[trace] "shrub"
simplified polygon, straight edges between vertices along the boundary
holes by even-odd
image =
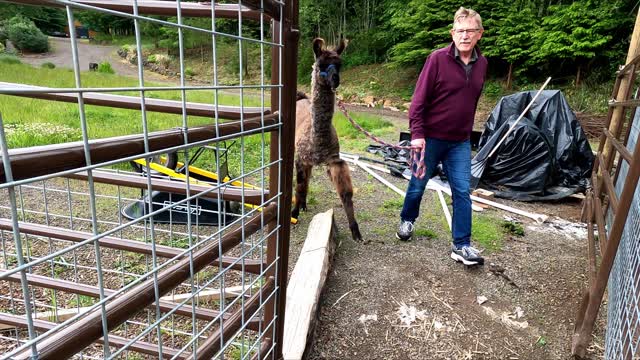
[[[8,39],[13,43],[15,47],[21,50],[25,50],[38,53],[47,52],[49,49],[48,40],[47,36],[38,29],[32,21],[21,17],[14,17],[5,24],[5,29]]]
[[[155,58],[157,64],[161,65],[166,68],[168,68],[172,60],[172,59],[170,56],[161,54],[154,54]]]
[[[195,74],[195,73],[191,67],[187,67],[184,71],[185,75],[188,76],[194,76]]]
[[[19,58],[14,55],[10,54],[0,54],[0,63],[5,64],[20,64],[21,62]]]
[[[99,63],[97,71],[101,73],[104,73],[115,74],[115,72],[112,67],[110,63],[106,61]]]
[[[4,53],[5,51],[5,47],[2,41],[0,41],[0,53]]]
[[[54,64],[50,62],[46,62],[41,65],[42,68],[50,69],[54,69],[56,67],[55,64]]]
[[[147,61],[150,63],[156,63],[157,61],[157,59],[155,54],[152,54],[147,57]]]

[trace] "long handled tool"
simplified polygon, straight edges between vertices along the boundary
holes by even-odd
[[[470,183],[472,190],[476,188],[481,178],[488,160],[491,158],[504,141],[510,134],[516,126],[528,111],[538,97],[550,81],[552,77],[548,77],[547,79],[530,102],[511,126],[508,130],[499,141],[493,148],[486,157],[477,160],[478,156],[474,157],[471,164],[471,179]]]

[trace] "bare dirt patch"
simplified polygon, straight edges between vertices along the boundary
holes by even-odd
[[[116,53],[118,46],[102,45],[98,45],[90,43],[86,40],[78,40],[77,44],[78,48],[78,59],[81,71],[89,71],[89,63],[96,63],[109,62],[117,75],[128,76],[137,78],[138,74],[137,67],[123,61]],[[25,54],[21,56],[21,61],[28,64],[39,67],[46,62],[50,62],[60,68],[74,69],[73,57],[70,38],[64,38],[50,37],[49,42],[51,49],[48,53],[40,54]],[[167,78],[153,72],[145,71],[145,79],[149,80],[162,82],[167,81]]]
[[[301,223],[292,229],[290,267],[294,265],[306,233],[306,228],[313,215],[333,206],[339,230],[340,242],[319,311],[319,321],[308,359],[569,359],[573,323],[581,292],[586,283],[586,236],[562,230],[568,226],[556,217],[573,222],[579,220],[581,201],[574,199],[553,203],[521,203],[499,200],[512,206],[549,215],[551,222],[543,225],[499,210],[484,210],[486,214],[501,222],[504,214],[520,220],[525,228],[525,237],[512,238],[507,235],[501,251],[487,255],[487,266],[473,269],[466,269],[449,258],[450,236],[442,218],[442,211],[433,194],[427,193],[417,225],[439,234],[434,240],[419,236],[412,242],[398,242],[394,236],[400,209],[388,205],[399,199],[397,195],[358,168],[351,171],[356,192],[354,199],[357,216],[367,244],[355,243],[348,234],[348,226],[338,198],[322,169],[315,169],[310,195],[309,211],[301,215]],[[598,359],[602,346],[602,320],[595,335],[591,356]],[[408,324],[401,321],[400,311],[402,307],[415,311],[415,320]],[[510,281],[490,270],[489,262],[503,269]],[[401,188],[406,187],[406,180],[386,177]],[[482,305],[478,304],[479,295],[488,298]]]

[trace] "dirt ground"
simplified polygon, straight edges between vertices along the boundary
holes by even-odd
[[[347,221],[338,198],[323,169],[316,168],[313,175],[309,208],[300,218],[301,222],[292,229],[290,264],[292,270],[306,235],[306,228],[314,214],[333,208],[339,231],[339,244],[321,302],[315,333],[307,359],[569,359],[572,330],[580,295],[586,283],[586,227],[580,223],[582,200],[573,198],[551,203],[522,203],[504,200],[497,201],[523,210],[550,216],[546,224],[538,224],[533,220],[497,209],[487,209],[483,213],[499,221],[509,218],[521,223],[525,230],[525,237],[506,236],[501,250],[486,254],[487,266],[467,269],[449,258],[450,237],[441,208],[434,193],[426,193],[416,227],[436,232],[436,238],[416,237],[412,242],[399,242],[394,236],[400,213],[399,196],[359,168],[352,168],[356,212],[366,244],[354,242],[350,236]],[[603,323],[602,315],[597,325],[589,355],[593,359],[603,358]],[[404,191],[407,180],[384,176]],[[401,129],[405,121],[401,115],[387,118]],[[486,297],[486,302],[479,304],[478,297]],[[606,306],[602,307],[601,315],[606,313]],[[369,109],[383,115],[379,109]]]

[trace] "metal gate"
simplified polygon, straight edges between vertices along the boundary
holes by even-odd
[[[79,141],[12,149],[11,138],[18,123],[11,113],[0,114],[0,141],[2,164],[0,171],[0,347],[2,358],[23,359],[101,358],[252,359],[280,357],[289,241],[297,51],[297,1],[245,0],[230,4],[132,0],[17,0],[13,3],[63,8],[67,15],[73,59],[73,85],[66,87],[43,87],[34,85],[0,83],[0,95],[38,99],[33,106],[47,102],[73,103],[60,108],[76,115],[75,123],[67,125],[78,130]],[[79,62],[78,40],[74,33],[74,17],[79,11],[112,15],[133,20],[136,44],[132,61],[137,68],[137,83],[124,86],[86,86],[85,65]],[[145,54],[141,29],[146,23],[177,31],[178,84],[151,84],[145,80]],[[206,84],[188,82],[185,61],[187,33],[208,37],[212,79]],[[239,70],[236,84],[222,84],[218,52],[222,43],[233,43],[240,70],[248,60],[258,64],[260,79],[249,82]],[[94,109],[109,107],[111,123],[95,122]],[[97,127],[113,127],[115,134],[100,139],[93,130]],[[223,19],[237,25],[237,32],[229,33],[217,29]],[[225,150],[232,164],[228,177],[223,174]],[[254,58],[244,58],[249,45],[260,55]],[[187,18],[207,19],[205,26],[187,22]],[[259,31],[244,32],[246,22]],[[138,173],[129,169],[132,161],[137,163]]]
[[[640,237],[640,193],[637,188],[640,175],[640,144],[636,109],[640,101],[632,98],[633,89],[638,87],[636,74],[640,57],[630,52],[626,65],[618,71],[610,103],[606,127],[602,129],[599,148],[592,174],[592,190],[587,192],[583,210],[588,224],[588,252],[589,286],[584,293],[581,305],[577,315],[572,347],[572,354],[585,357],[604,294],[608,285],[609,297],[606,336],[606,359],[635,360],[639,354],[640,320],[640,247],[637,242]],[[633,43],[638,41],[635,33]],[[598,254],[601,258],[598,263]]]

